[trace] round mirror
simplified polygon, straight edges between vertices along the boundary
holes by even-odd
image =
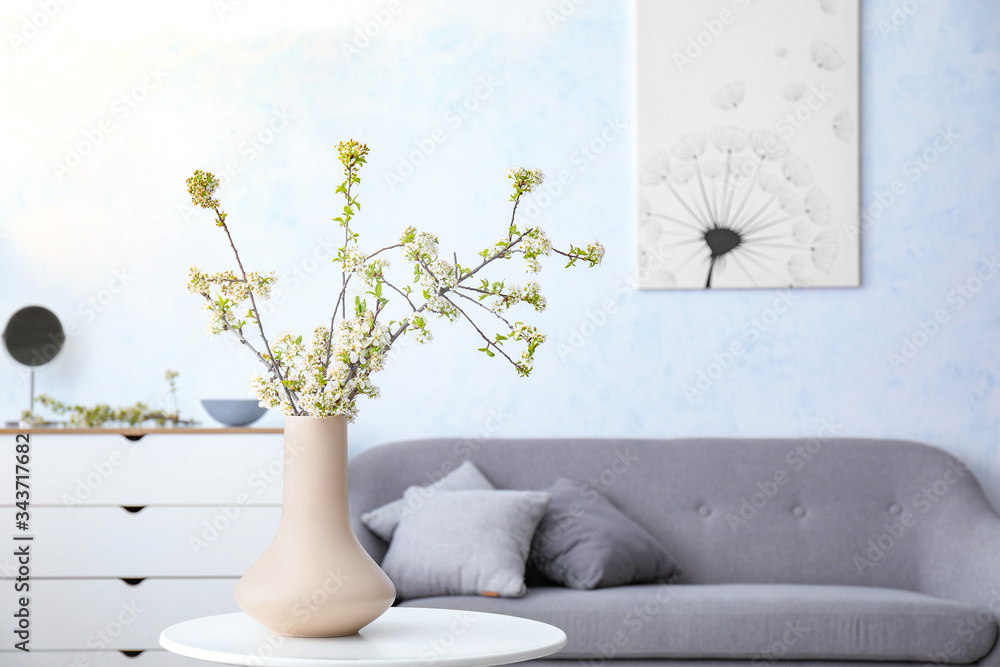
[[[30,306],[17,311],[9,320],[3,334],[4,346],[13,359],[19,363],[31,367],[37,367],[47,364],[57,356],[65,343],[66,337],[61,323],[56,315],[44,307]]]

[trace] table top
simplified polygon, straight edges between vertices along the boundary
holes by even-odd
[[[296,638],[274,634],[242,613],[227,614],[194,619],[171,626],[161,633],[159,641],[163,648],[186,657],[231,665],[273,667],[399,667],[406,665],[436,667],[488,667],[544,657],[561,649],[567,642],[566,634],[556,627],[532,620],[496,614],[458,610],[394,607],[355,635],[335,638]]]
[[[26,433],[32,435],[65,435],[69,434],[78,435],[116,434],[127,436],[142,436],[151,434],[164,435],[217,434],[283,434],[283,428],[249,427],[147,427],[142,426],[114,428],[83,428],[56,426],[50,427],[0,428],[0,435],[13,435]]]

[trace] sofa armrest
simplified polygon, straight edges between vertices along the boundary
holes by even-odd
[[[993,612],[1000,617],[1000,518],[994,516],[980,518],[964,530],[952,529],[927,538],[932,543],[923,545],[924,554],[921,559],[921,591],[941,598],[957,600],[978,606],[993,603]],[[964,517],[953,517],[958,522],[965,523]]]
[[[916,506],[926,509],[927,530],[921,531],[919,554],[920,567],[919,574],[921,592],[936,597],[964,602],[976,608],[976,614],[969,617],[955,638],[955,646],[960,647],[991,618],[1000,622],[1000,518],[973,478],[972,483],[949,489],[953,497],[940,497],[937,505],[931,502],[935,497],[933,492],[925,497],[928,503]],[[996,646],[979,664],[985,667],[1000,667],[1000,647]]]

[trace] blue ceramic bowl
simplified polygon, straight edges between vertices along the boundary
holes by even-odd
[[[247,426],[255,422],[265,414],[268,408],[259,407],[257,399],[202,399],[201,404],[211,417],[225,426],[234,427],[240,427]]]

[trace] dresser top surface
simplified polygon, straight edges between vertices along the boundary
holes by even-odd
[[[128,436],[138,436],[154,434],[177,435],[204,434],[283,434],[283,428],[264,428],[242,427],[220,428],[190,427],[161,428],[151,427],[119,428],[79,428],[57,427],[34,427],[21,429],[13,428],[0,428],[0,436],[21,434],[42,435],[95,434],[116,434]]]

